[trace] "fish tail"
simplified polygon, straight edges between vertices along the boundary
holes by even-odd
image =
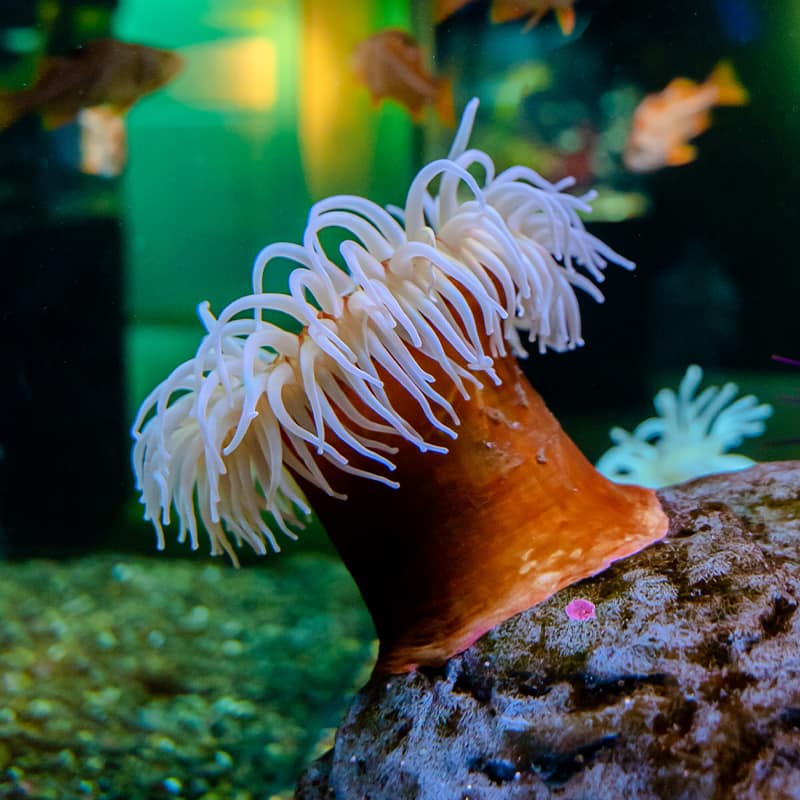
[[[442,123],[450,127],[455,127],[455,115],[453,89],[453,81],[449,78],[445,78],[440,81],[435,107],[436,112]]]
[[[526,15],[526,8],[524,3],[519,0],[493,0],[491,7],[491,22],[495,24],[501,24],[507,22],[516,20]]]
[[[13,92],[7,92],[0,90],[0,130],[3,130],[13,124],[18,118],[22,116],[23,111],[17,97],[17,93]]]
[[[561,7],[555,9],[555,12],[558,23],[563,35],[568,36],[572,34],[574,30],[576,21],[576,14],[573,6]]]
[[[738,78],[731,63],[727,61],[720,61],[707,79],[707,83],[716,87],[718,95],[716,101],[717,105],[743,105],[748,102],[749,96],[747,91]]]
[[[685,143],[671,148],[667,154],[665,162],[668,166],[681,166],[693,162],[697,157],[697,148],[691,144]]]

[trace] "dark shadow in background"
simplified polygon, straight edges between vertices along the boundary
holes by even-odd
[[[78,175],[75,130],[64,129],[47,135],[35,117],[29,117],[0,133],[0,359],[3,397],[0,415],[0,553],[6,557],[63,556],[92,550],[107,535],[130,491],[128,446],[124,418],[123,368],[122,231],[116,213],[116,187],[112,181]],[[106,30],[81,30],[77,21],[90,3],[60,3],[58,15],[45,27],[37,17],[39,3],[5,0],[0,11],[0,41],[9,43],[11,29],[38,33],[47,53],[59,53],[106,32],[115,2],[95,2],[94,7],[108,13],[89,17]],[[13,69],[23,58],[37,59],[36,53],[23,54],[0,50],[0,70]]]

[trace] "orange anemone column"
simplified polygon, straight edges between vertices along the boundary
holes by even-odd
[[[355,478],[346,488],[349,501],[333,500],[312,487],[305,487],[330,536],[357,583],[374,621],[381,644],[376,670],[398,674],[422,665],[438,665],[465,649],[494,625],[541,601],[563,587],[604,570],[613,561],[638,551],[666,535],[668,521],[653,490],[615,484],[596,471],[566,434],[510,356],[494,362],[502,384],[494,387],[487,379],[468,402],[457,396],[453,402],[461,421],[456,441],[429,432],[432,441],[448,445],[447,455],[421,453],[405,442],[395,459],[400,490]]]

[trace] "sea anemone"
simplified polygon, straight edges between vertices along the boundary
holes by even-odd
[[[705,475],[742,469],[754,464],[753,460],[743,455],[727,452],[749,437],[760,435],[765,429],[764,421],[773,413],[770,404],[760,404],[755,396],[747,395],[735,400],[738,390],[736,383],[728,382],[723,387],[708,386],[696,397],[703,375],[701,367],[690,364],[681,382],[677,393],[668,388],[661,389],[654,398],[654,406],[659,416],[646,419],[631,433],[619,427],[611,428],[610,436],[614,444],[597,462],[597,469],[612,480],[658,488]]]
[[[271,244],[255,258],[252,294],[236,300],[215,317],[205,303],[199,309],[206,332],[194,358],[178,367],[144,402],[133,427],[135,472],[146,516],[156,526],[160,547],[172,507],[178,512],[181,538],[198,547],[198,516],[211,539],[212,552],[236,555],[229,535],[260,553],[279,548],[278,533],[293,537],[313,505],[362,592],[381,640],[378,669],[395,672],[441,662],[468,646],[491,626],[664,536],[667,521],[653,492],[639,487],[619,486],[599,475],[568,438],[516,366],[514,355],[525,356],[519,330],[541,350],[569,350],[583,344],[576,287],[602,301],[597,285],[607,262],[634,266],[585,230],[578,212],[588,212],[591,195],[577,197],[564,192],[571,182],[550,183],[524,166],[497,173],[488,154],[467,147],[477,105],[474,99],[467,107],[448,157],[424,166],[411,184],[404,208],[388,211],[361,197],[336,196],[312,207],[302,244]],[[295,261],[287,295],[263,292],[263,274],[275,258]],[[336,257],[322,243],[331,231],[347,234]],[[297,335],[274,323],[276,311],[301,328]]]

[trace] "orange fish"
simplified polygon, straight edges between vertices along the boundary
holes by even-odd
[[[52,129],[73,121],[83,109],[104,106],[118,114],[123,114],[141,97],[165,85],[180,71],[183,62],[180,56],[173,52],[106,38],[93,41],[77,49],[69,56],[44,59],[38,80],[31,88],[0,95],[0,131],[28,113],[41,113],[45,128]]]
[[[688,141],[707,130],[711,122],[710,109],[715,106],[726,105],[733,106],[745,104],[748,100],[748,93],[738,80],[729,62],[720,62],[703,84],[699,84],[687,78],[675,78],[662,92],[646,96],[634,112],[632,126],[623,155],[623,161],[628,169],[635,172],[653,171],[665,166],[676,166],[689,163],[697,157],[697,149]]]
[[[412,36],[402,30],[390,29],[375,34],[357,45],[353,54],[353,69],[357,79],[365,85],[371,94],[374,102],[378,103],[385,98],[396,100],[408,108],[415,120],[420,120],[424,106],[433,106],[442,122],[453,127],[455,120],[452,89],[452,82],[448,79],[438,78],[425,70],[420,46]]]
[[[493,23],[502,23],[529,17],[523,29],[527,31],[534,27],[550,10],[554,12],[560,28],[564,35],[568,35],[573,32],[575,25],[575,12],[573,7],[575,0],[493,0],[491,11],[491,19]]]

